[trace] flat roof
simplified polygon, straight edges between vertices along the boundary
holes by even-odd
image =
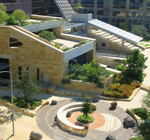
[[[143,39],[143,38],[129,32],[123,30],[112,25],[106,23],[102,21],[96,19],[94,20],[88,21],[88,25],[89,24],[99,29],[103,30],[107,32],[115,35],[122,39],[133,43],[134,44],[136,44]]]

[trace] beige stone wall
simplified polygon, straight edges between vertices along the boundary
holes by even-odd
[[[98,88],[96,84],[87,82],[83,82],[80,80],[71,80],[71,83],[69,84],[61,84],[60,87],[74,90],[86,92],[91,93],[96,93],[101,94],[103,90],[103,88]],[[107,81],[106,79],[104,86],[105,84],[105,87],[109,86],[110,84],[114,82],[114,75],[111,75],[111,76],[107,78]]]
[[[2,54],[7,56],[8,55],[12,56],[12,59],[9,59],[10,67],[13,71],[13,79],[17,78],[18,74],[18,68],[19,66],[23,68],[23,70],[27,68],[27,66],[32,73],[33,77],[33,78],[36,82],[37,76],[37,69],[40,69],[40,82],[42,82],[42,76],[46,77],[46,79],[50,79],[50,83],[55,84],[59,84],[63,76],[64,70],[64,55],[61,51],[38,39],[20,30],[13,27],[7,27],[0,27],[0,56]],[[9,38],[15,38],[19,40],[23,44],[21,48],[16,47],[14,48],[10,48],[9,45]]]

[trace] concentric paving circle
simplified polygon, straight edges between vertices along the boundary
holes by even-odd
[[[116,117],[110,114],[103,113],[99,113],[105,118],[105,122],[104,125],[98,128],[96,128],[96,130],[105,131],[107,132],[114,131],[120,128],[122,124],[120,120],[121,119],[119,119]]]
[[[104,125],[105,124],[105,120],[103,116],[100,114],[96,112],[92,113],[91,115],[94,119],[95,120],[91,123],[89,123],[89,129],[95,129],[100,127]],[[86,124],[82,123],[81,123],[77,121],[77,117],[82,114],[84,114],[79,111],[76,112],[73,112],[71,116],[72,117],[67,118],[70,122],[76,125],[82,126]]]

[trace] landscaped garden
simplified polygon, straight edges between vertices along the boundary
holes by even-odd
[[[14,96],[13,98],[14,104],[15,105],[21,108],[28,108],[32,110],[41,105],[42,103],[42,101],[35,100],[29,101],[26,100],[22,98],[18,98]],[[7,96],[3,96],[5,97],[0,97],[0,99],[2,99],[4,101],[11,103],[11,97]]]
[[[29,15],[26,14],[23,10],[19,10],[19,9],[14,11],[11,15],[7,14],[6,11],[6,6],[3,6],[5,5],[1,3],[0,6],[0,24],[7,25],[12,25],[23,26],[35,24],[40,22],[31,22],[27,20],[30,18]]]
[[[111,83],[110,86],[104,90],[104,96],[119,98],[126,98],[130,97],[130,96],[136,88],[140,87],[140,83],[124,75],[116,75],[115,77],[115,81],[112,85]]]
[[[34,109],[42,104],[42,101],[40,100],[35,100],[34,98],[35,94],[42,94],[43,92],[44,91],[33,82],[31,73],[28,71],[23,71],[21,77],[21,79],[18,79],[14,80],[14,88],[17,89],[18,93],[19,96],[20,92],[22,92],[24,96],[21,98],[20,98],[13,96],[13,101],[15,105],[21,108],[29,109],[34,110]],[[12,98],[8,96],[2,96],[4,97],[0,97],[1,100],[6,102],[11,103]]]
[[[90,82],[96,84],[99,88],[104,87],[104,82],[112,73],[110,71],[106,71],[105,68],[101,67],[97,62],[93,62],[85,64],[81,65],[77,64],[72,64],[69,66],[68,75],[63,78],[62,82],[63,84],[68,83],[70,83],[71,80],[82,80],[84,82]]]
[[[143,107],[139,108],[136,108],[132,109],[132,112],[141,118],[143,120],[142,124],[140,121],[140,125],[138,127],[138,133],[141,135],[138,137],[132,138],[129,140],[150,140],[150,93],[149,93],[145,96],[144,96],[143,100],[142,98]]]

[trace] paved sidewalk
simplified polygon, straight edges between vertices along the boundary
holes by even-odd
[[[146,74],[146,78],[145,76],[144,80],[142,84],[147,85],[145,86],[150,86],[150,49],[146,49],[143,51],[142,52],[147,58],[148,56],[148,58],[146,62],[147,67],[144,71]]]

